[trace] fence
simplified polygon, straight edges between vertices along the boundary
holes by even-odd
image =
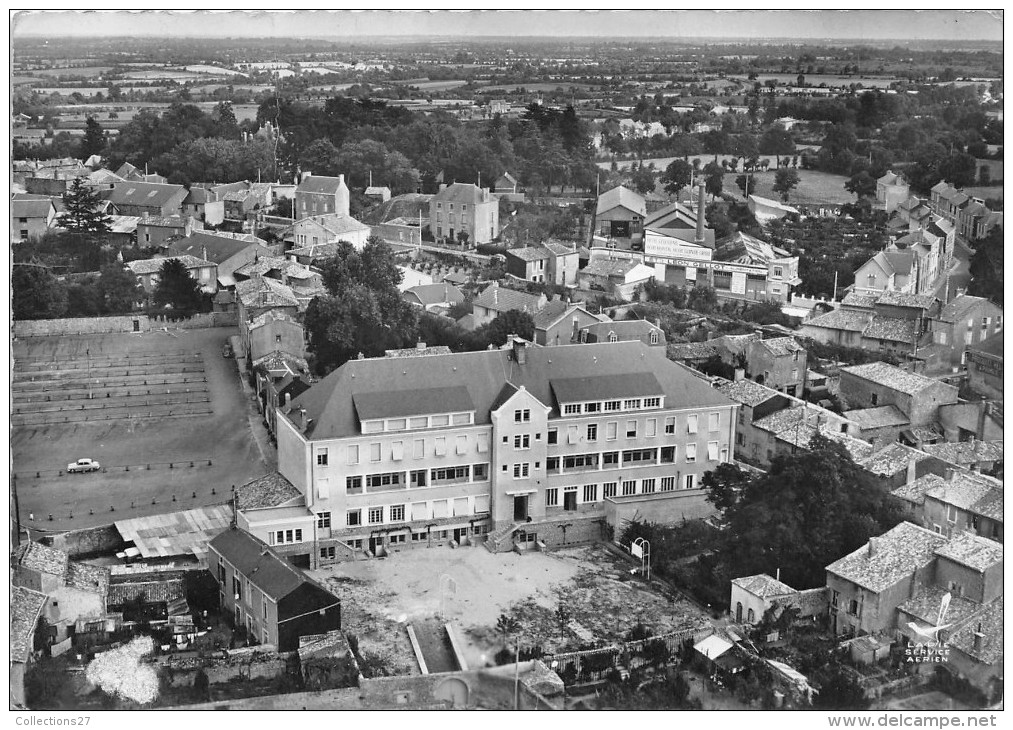
[[[701,627],[685,629],[656,636],[601,648],[564,653],[543,657],[542,661],[558,674],[572,673],[579,683],[602,681],[614,670],[622,666],[628,669],[637,669],[653,664],[664,664],[681,651],[683,644],[707,630]]]
[[[12,426],[39,426],[112,420],[120,420],[154,418],[160,419],[178,417],[188,417],[213,414],[213,409],[206,407],[185,407],[180,410],[170,410],[166,412],[133,412],[109,414],[96,413],[82,414],[78,411],[77,415],[60,417],[58,412],[51,417],[37,418],[33,419],[25,415],[16,415],[12,417]]]
[[[210,312],[195,314],[188,318],[174,319],[160,315],[151,316],[144,314],[104,317],[51,319],[43,320],[27,320],[14,322],[14,337],[19,338],[97,334],[134,333],[165,329],[194,329],[233,326],[238,325],[238,312]]]

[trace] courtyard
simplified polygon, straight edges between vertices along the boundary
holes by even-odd
[[[11,344],[15,361],[12,388],[12,455],[23,526],[30,530],[59,531],[108,524],[116,520],[226,502],[232,487],[273,469],[270,453],[259,447],[252,431],[261,418],[250,395],[245,392],[234,360],[222,358],[222,347],[234,328],[215,328],[115,334],[42,337],[16,340]],[[101,472],[66,474],[67,463],[88,457],[101,463]]]
[[[385,674],[418,674],[406,626],[423,624],[438,616],[451,625],[463,643],[462,651],[470,668],[493,665],[495,653],[514,641],[496,632],[496,621],[502,613],[518,620],[521,650],[539,647],[547,654],[571,651],[596,644],[605,645],[621,641],[640,623],[656,635],[707,624],[707,613],[682,597],[666,595],[630,574],[632,565],[598,544],[546,552],[490,554],[483,546],[424,548],[403,551],[382,559],[342,563],[311,572],[341,598],[343,605],[343,629],[358,639],[360,652],[366,662]]]

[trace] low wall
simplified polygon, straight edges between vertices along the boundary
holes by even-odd
[[[184,319],[172,319],[162,316],[150,316],[143,314],[103,317],[50,319],[42,320],[26,320],[14,322],[14,334],[15,338],[141,332],[164,329],[196,329],[233,326],[238,325],[238,313],[233,311],[200,313]]]
[[[99,527],[70,531],[40,538],[41,543],[66,552],[71,558],[80,558],[99,555],[108,555],[124,549],[126,544],[113,524]]]
[[[162,665],[163,674],[170,685],[176,687],[192,687],[201,663],[211,685],[227,683],[236,679],[254,679],[279,677],[288,671],[288,659],[287,655],[269,654],[257,654],[250,657],[233,657],[225,659],[188,661],[182,667],[170,654]]]

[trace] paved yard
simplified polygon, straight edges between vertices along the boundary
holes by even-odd
[[[492,554],[481,546],[452,549],[448,547],[407,550],[383,559],[345,563],[315,571],[315,576],[336,592],[343,600],[343,626],[358,637],[363,654],[374,656],[395,673],[417,672],[405,626],[443,613],[465,643],[464,650],[469,666],[488,665],[505,640],[494,631],[497,618],[505,612],[521,621],[521,646],[540,645],[546,653],[569,650],[594,641],[609,642],[621,639],[631,628],[641,621],[657,634],[707,621],[700,609],[680,599],[671,599],[629,578],[629,566],[600,546],[573,548],[550,553]],[[564,605],[570,617],[561,625],[555,609]]]
[[[72,364],[88,357],[103,364],[90,374],[125,372],[126,354],[134,361],[146,354],[151,362],[174,359],[168,355],[182,352],[200,356],[200,388],[205,388],[210,401],[198,405],[209,414],[147,417],[148,408],[121,398],[121,385],[112,390],[110,401],[122,400],[125,408],[110,411],[124,417],[107,420],[91,419],[63,424],[13,425],[11,442],[22,520],[30,529],[61,530],[106,524],[116,520],[218,503],[227,498],[231,487],[268,472],[271,454],[264,454],[253,437],[251,427],[252,396],[243,390],[234,360],[222,358],[221,347],[235,328],[142,333],[34,338],[13,342],[16,373],[22,361],[26,370],[46,362]],[[82,457],[97,459],[109,471],[59,476],[68,463]],[[69,389],[71,397],[80,396],[74,388],[52,388],[50,403],[58,405]],[[76,383],[77,375],[69,372],[58,384]],[[159,375],[149,372],[141,377],[154,379]]]

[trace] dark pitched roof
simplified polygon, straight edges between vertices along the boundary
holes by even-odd
[[[406,359],[369,359],[349,361],[293,401],[293,408],[305,408],[307,417],[313,419],[305,435],[312,440],[360,435],[357,414],[361,394],[382,394],[381,403],[387,401],[391,391],[422,391],[453,387],[465,388],[475,411],[475,424],[490,423],[490,410],[506,384],[522,385],[541,403],[554,408],[552,381],[570,378],[606,376],[625,376],[632,372],[651,373],[660,385],[659,394],[666,395],[667,407],[700,407],[728,405],[732,402],[685,369],[666,359],[664,350],[636,341],[619,343],[563,345],[549,348],[527,347],[524,365],[517,363],[509,350],[482,351]],[[594,399],[621,397],[609,391],[599,389]],[[451,410],[444,402],[436,412],[446,413]],[[607,384],[623,388],[620,377]],[[373,403],[366,399],[367,409]]]
[[[299,184],[296,190],[297,193],[308,193],[335,194],[344,183],[343,178],[324,176],[310,175]]]
[[[217,535],[208,545],[235,567],[237,571],[271,598],[276,601],[288,595],[304,584],[310,584],[325,590],[307,576],[303,572],[275,553],[267,544],[243,530],[233,527]]]
[[[198,258],[204,258],[206,248],[206,259],[216,264],[220,264],[240,252],[251,246],[258,246],[262,248],[262,255],[271,257],[272,253],[266,246],[260,246],[261,240],[251,235],[237,237],[222,235],[201,231],[193,231],[191,234],[174,242],[168,246],[168,252],[178,254],[189,254]]]
[[[437,193],[432,200],[440,202],[452,202],[476,205],[485,202],[492,202],[498,199],[490,195],[487,201],[485,198],[485,193],[483,189],[471,183],[453,183]]]
[[[11,200],[11,218],[18,218],[22,217],[29,218],[43,218],[48,217],[51,211],[56,210],[53,201],[49,199],[18,199],[16,198]]]
[[[474,410],[475,406],[465,386],[449,386],[433,388],[397,390],[355,394],[352,399],[360,421],[454,412],[466,412]]]
[[[979,306],[983,306],[988,304],[988,300],[984,298],[972,296],[964,294],[957,297],[948,303],[941,311],[938,317],[941,320],[947,322],[957,322],[961,321],[969,310]]]
[[[420,285],[409,288],[405,291],[403,296],[408,299],[413,299],[423,306],[428,306],[433,304],[446,303],[452,304],[464,301],[464,294],[454,285],[447,283]]]
[[[618,186],[601,194],[598,199],[596,209],[598,215],[620,206],[628,209],[642,217],[646,216],[646,200],[637,193],[622,186]]]
[[[946,542],[945,537],[908,522],[902,522],[883,535],[871,538],[870,542],[826,567],[827,571],[876,593],[888,588],[903,579],[909,578],[912,572],[929,564],[934,560],[936,550]]]
[[[124,205],[163,206],[176,198],[181,202],[186,196],[186,189],[180,185],[176,185],[129,181],[131,182],[114,183],[109,199],[114,205]]]
[[[875,362],[859,365],[842,367],[841,372],[864,379],[906,394],[914,395],[928,387],[941,384],[940,382],[916,373],[910,372],[883,362]]]
[[[493,284],[485,289],[474,301],[474,306],[481,306],[495,311],[502,312],[513,310],[525,311],[533,315],[537,313],[543,305],[543,301],[541,297],[529,294]]]
[[[976,345],[969,347],[968,349],[1002,358],[1003,356],[1003,332],[1000,331],[980,342]]]
[[[558,403],[572,403],[599,400],[605,393],[611,399],[631,398],[663,395],[662,386],[652,372],[634,372],[621,374],[589,376],[569,378],[552,379],[551,386]]]

